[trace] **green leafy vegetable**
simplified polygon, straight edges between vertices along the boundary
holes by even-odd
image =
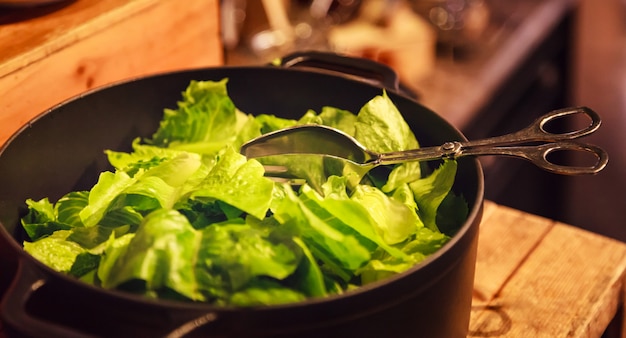
[[[190,195],[193,199],[205,198],[211,200],[218,200],[235,207],[242,211],[258,218],[263,218],[268,210],[271,199],[273,187],[273,183],[263,176],[264,172],[262,165],[256,161],[247,161],[243,155],[234,152],[233,148],[228,148],[206,177]]]
[[[446,197],[450,193],[456,172],[457,164],[456,160],[445,160],[441,166],[428,176],[410,183],[409,186],[414,195],[422,219],[425,225],[432,230],[438,230],[436,222],[437,211],[442,202]]]
[[[263,133],[298,124],[312,123],[329,125],[354,136],[369,149],[382,152],[418,148],[418,141],[398,110],[385,92],[366,103],[357,114],[335,107],[324,107],[321,112],[306,111],[298,121],[266,114],[252,116],[238,110],[227,93],[227,78],[220,81],[191,81],[176,109],[166,109],[159,127],[149,139],[135,138],[130,152],[104,150],[113,170],[101,173],[97,182],[89,191],[71,191],[54,203],[46,199],[25,201],[29,212],[20,220],[30,240],[24,242],[24,250],[54,269],[103,288],[124,290],[149,297],[212,303],[217,305],[250,306],[281,304],[346,292],[354,288],[407,270],[443,246],[450,238],[439,229],[451,234],[466,219],[468,209],[464,199],[451,192],[457,168],[455,160],[447,160],[426,176],[417,162],[379,168],[368,174],[370,184],[348,185],[348,177],[339,172],[314,189],[306,183],[297,192],[289,185],[276,183],[265,177],[262,164],[238,154],[241,144]],[[312,163],[305,156],[297,158],[304,169],[329,163]]]
[[[201,143],[205,143],[210,152],[219,150],[231,140],[234,134],[236,123],[236,109],[226,90],[226,79],[219,82],[203,81],[192,81],[188,87],[183,93],[183,100],[178,103],[178,109],[165,109],[165,115],[158,130],[149,142],[158,146],[178,148]]]
[[[66,240],[66,239],[71,232],[68,230],[58,230],[49,236],[40,239],[35,242],[24,242],[24,249],[34,257],[54,269],[61,272],[69,272],[77,256],[87,251],[77,243]]]

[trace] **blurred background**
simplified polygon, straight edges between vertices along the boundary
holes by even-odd
[[[397,72],[404,88],[422,104],[443,116],[472,139],[499,135],[522,128],[543,113],[563,107],[585,105],[598,112],[604,121],[600,130],[585,140],[607,149],[610,159],[608,167],[598,175],[567,177],[547,173],[524,161],[505,158],[483,158],[486,182],[486,197],[495,202],[571,224],[621,240],[626,242],[626,226],[622,212],[626,210],[626,26],[626,1],[622,0],[359,0],[221,0],[221,35],[224,46],[224,63],[228,65],[265,64],[295,51],[320,50],[367,58],[387,64]],[[571,128],[583,122],[574,122],[560,128]]]

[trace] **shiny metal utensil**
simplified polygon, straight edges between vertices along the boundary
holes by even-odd
[[[513,133],[496,137],[465,142],[451,141],[438,146],[386,153],[377,153],[366,149],[352,137],[337,129],[321,125],[300,125],[265,134],[246,143],[241,148],[241,153],[247,157],[259,160],[265,167],[267,176],[275,180],[297,183],[304,179],[319,191],[321,185],[330,175],[346,175],[349,179],[349,185],[354,186],[373,168],[380,165],[395,164],[410,161],[424,161],[467,156],[501,155],[525,159],[550,172],[568,175],[596,174],[604,168],[608,161],[608,155],[602,148],[572,140],[591,134],[599,128],[601,120],[597,113],[587,107],[576,107],[552,111],[534,121],[530,126]],[[592,121],[586,128],[563,133],[552,133],[546,129],[547,124],[557,119],[574,114],[584,114]],[[574,166],[558,164],[550,161],[548,155],[557,151],[572,151],[589,153],[595,156],[595,164],[588,166]]]

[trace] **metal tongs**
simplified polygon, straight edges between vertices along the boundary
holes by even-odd
[[[439,146],[384,153],[377,153],[367,149],[351,136],[337,129],[321,125],[300,125],[271,132],[251,140],[241,147],[241,153],[250,159],[255,158],[264,165],[266,171],[265,175],[275,180],[298,184],[305,180],[318,191],[327,178],[332,175],[347,176],[350,186],[355,186],[373,168],[380,165],[395,164],[410,161],[425,161],[468,156],[500,155],[523,158],[548,171],[558,174],[573,175],[596,174],[604,168],[608,161],[608,155],[602,148],[572,140],[591,134],[599,128],[601,120],[597,113],[587,107],[577,107],[552,111],[534,121],[531,125],[519,131],[501,136],[465,142],[453,141],[446,142]],[[556,119],[575,114],[585,114],[592,122],[585,128],[563,133],[552,133],[546,129],[547,124]],[[588,166],[574,166],[558,164],[550,161],[548,155],[556,151],[572,151],[589,153],[595,156],[595,164]]]

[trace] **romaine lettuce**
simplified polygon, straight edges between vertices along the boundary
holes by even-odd
[[[451,191],[457,169],[455,160],[447,160],[426,176],[418,162],[385,167],[371,172],[367,181],[355,187],[347,184],[349,178],[339,173],[313,187],[306,183],[296,191],[292,186],[276,183],[265,177],[262,164],[238,154],[239,147],[246,141],[263,133],[298,124],[313,123],[329,125],[356,137],[364,146],[379,152],[404,150],[418,147],[419,143],[386,92],[366,103],[357,114],[335,107],[324,107],[320,113],[309,110],[298,121],[265,114],[253,116],[237,110],[227,92],[227,79],[220,81],[191,81],[176,109],[166,109],[158,130],[149,138],[133,140],[131,152],[104,150],[113,170],[101,173],[98,182],[88,191],[70,192],[54,203],[45,198],[38,201],[27,199],[28,213],[21,222],[30,240],[23,243],[25,250],[52,268],[98,286],[129,291],[149,297],[208,302],[220,305],[251,306],[284,303],[345,292],[357,287],[407,270],[440,248],[449,240],[449,236],[439,231],[439,224],[451,234],[466,218],[467,204]],[[306,157],[301,157],[303,168],[320,163],[306,163]]]

